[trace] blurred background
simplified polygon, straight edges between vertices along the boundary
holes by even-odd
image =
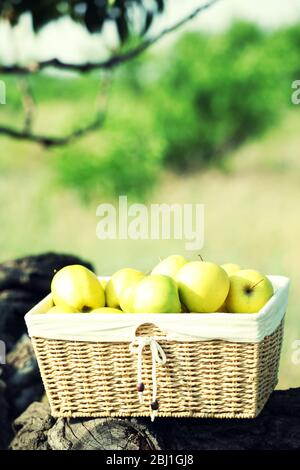
[[[101,241],[96,236],[96,207],[103,202],[118,204],[118,195],[127,195],[131,202],[158,203],[205,203],[205,239],[202,257],[219,263],[232,262],[270,274],[288,275],[292,282],[279,384],[280,388],[300,385],[300,365],[292,363],[293,341],[300,338],[300,319],[297,290],[300,280],[298,246],[300,182],[300,107],[291,103],[292,82],[300,78],[300,6],[298,1],[223,0],[218,2],[135,58],[112,69],[78,73],[52,68],[28,75],[5,73],[5,66],[0,75],[6,86],[6,105],[0,105],[0,228],[0,261],[50,250],[73,253],[93,262],[99,274],[108,275],[120,267],[130,266],[148,270],[162,257],[179,252],[192,259],[199,253],[185,252],[183,241],[137,241],[129,240]],[[201,1],[138,1],[124,2],[111,0],[107,2],[0,2],[0,64],[8,67],[13,64],[25,65],[55,57],[63,61],[77,64],[102,60],[120,51],[124,52],[176,22],[201,5]],[[62,137],[91,123],[103,98],[107,101],[104,122],[94,129],[61,145],[46,146],[32,141],[31,135]],[[3,128],[25,133],[21,139],[7,135]],[[95,10],[86,5],[95,4]]]

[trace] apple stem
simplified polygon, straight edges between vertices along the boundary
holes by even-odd
[[[263,281],[265,280],[263,278],[255,284],[251,286],[251,289],[255,288],[255,287]]]
[[[202,262],[204,261],[201,255],[202,254],[198,254],[198,255]]]

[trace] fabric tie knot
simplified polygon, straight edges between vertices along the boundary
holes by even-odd
[[[142,381],[142,366],[143,350],[145,346],[149,346],[150,348],[152,359],[152,392],[151,415],[151,419],[153,422],[158,411],[157,394],[157,388],[156,365],[159,364],[166,364],[166,357],[165,353],[163,349],[157,341],[155,337],[149,336],[139,336],[134,339],[130,345],[130,351],[133,353],[137,353],[138,357],[137,372],[138,392],[140,403],[143,403],[143,395],[144,387]]]

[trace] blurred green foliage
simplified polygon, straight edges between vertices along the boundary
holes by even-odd
[[[299,53],[300,45],[300,23],[272,32],[268,32],[251,23],[238,21],[226,31],[214,34],[195,32],[189,32],[183,35],[171,46],[158,52],[150,52],[120,68],[114,76],[108,116],[104,127],[97,132],[71,144],[51,151],[55,154],[51,162],[61,184],[76,188],[85,200],[100,192],[113,195],[125,193],[137,197],[143,197],[151,190],[163,168],[168,167],[176,171],[189,171],[207,165],[220,165],[227,154],[245,141],[263,132],[275,123],[290,103],[292,81],[300,77]],[[57,106],[57,122],[50,123],[46,130],[50,134],[61,133],[73,126],[77,127],[92,119],[100,81],[98,74],[94,73],[87,76],[61,78],[43,75],[30,77],[30,82],[39,106]],[[20,97],[16,87],[7,86],[8,90],[15,89],[15,96],[8,96],[7,101],[14,109]],[[71,109],[69,118],[60,114],[63,104]]]
[[[153,188],[153,182],[157,180],[162,164],[162,160],[164,153],[162,140],[156,135],[151,136],[152,129],[142,118],[138,120],[135,115],[135,119],[129,119],[125,122],[119,118],[101,131],[101,137],[95,140],[94,144],[87,148],[85,139],[75,144],[56,151],[54,162],[58,175],[59,182],[68,187],[76,187],[84,200],[88,200],[95,195],[115,195],[126,194],[139,199],[145,197],[148,191]]]
[[[165,68],[160,89],[160,101],[165,105],[158,107],[158,116],[169,143],[166,159],[170,165],[185,169],[217,161],[227,152],[248,138],[264,130],[273,123],[279,111],[279,107],[276,101],[276,87],[273,83],[273,70],[265,64],[264,39],[262,32],[252,25],[237,23],[225,34],[210,38],[194,33],[188,34],[178,42]]]

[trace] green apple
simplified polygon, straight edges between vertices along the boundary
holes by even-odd
[[[160,262],[160,263],[155,266],[151,273],[153,275],[159,274],[166,275],[173,278],[175,281],[177,273],[181,267],[187,263],[188,261],[186,258],[180,255],[171,255]]]
[[[231,263],[227,263],[222,265],[221,264],[221,268],[223,268],[229,276],[236,273],[236,272],[241,270],[241,267],[237,264]]]
[[[108,307],[100,307],[102,308],[98,308],[91,311],[91,313],[117,313],[115,314],[125,313],[119,309]]]
[[[135,313],[181,313],[181,306],[176,283],[171,277],[158,274],[156,275],[150,275],[141,280],[134,288],[133,309]]]
[[[58,306],[70,307],[76,310],[86,312],[105,305],[105,297],[104,290],[97,277],[94,273],[85,267],[80,265],[71,265],[63,268],[56,273],[53,278],[51,284],[51,288],[54,304]]]
[[[112,275],[106,286],[105,292],[106,298],[106,303],[108,307],[116,308],[120,308],[120,297],[121,293],[125,288],[133,283],[138,281],[145,277],[145,274],[135,269],[129,268],[123,268],[118,271]]]
[[[229,279],[227,273],[218,265],[210,262],[200,261],[194,261],[186,264],[180,269],[177,275],[177,281],[179,289],[180,299],[186,305],[190,312],[208,313],[217,311],[225,301],[229,290]]]
[[[266,303],[272,296],[274,292],[272,284],[269,279],[258,271],[248,269],[246,270],[241,270],[231,276],[230,277],[230,288],[228,296],[226,300],[226,304],[228,312],[235,313],[257,313]]]

